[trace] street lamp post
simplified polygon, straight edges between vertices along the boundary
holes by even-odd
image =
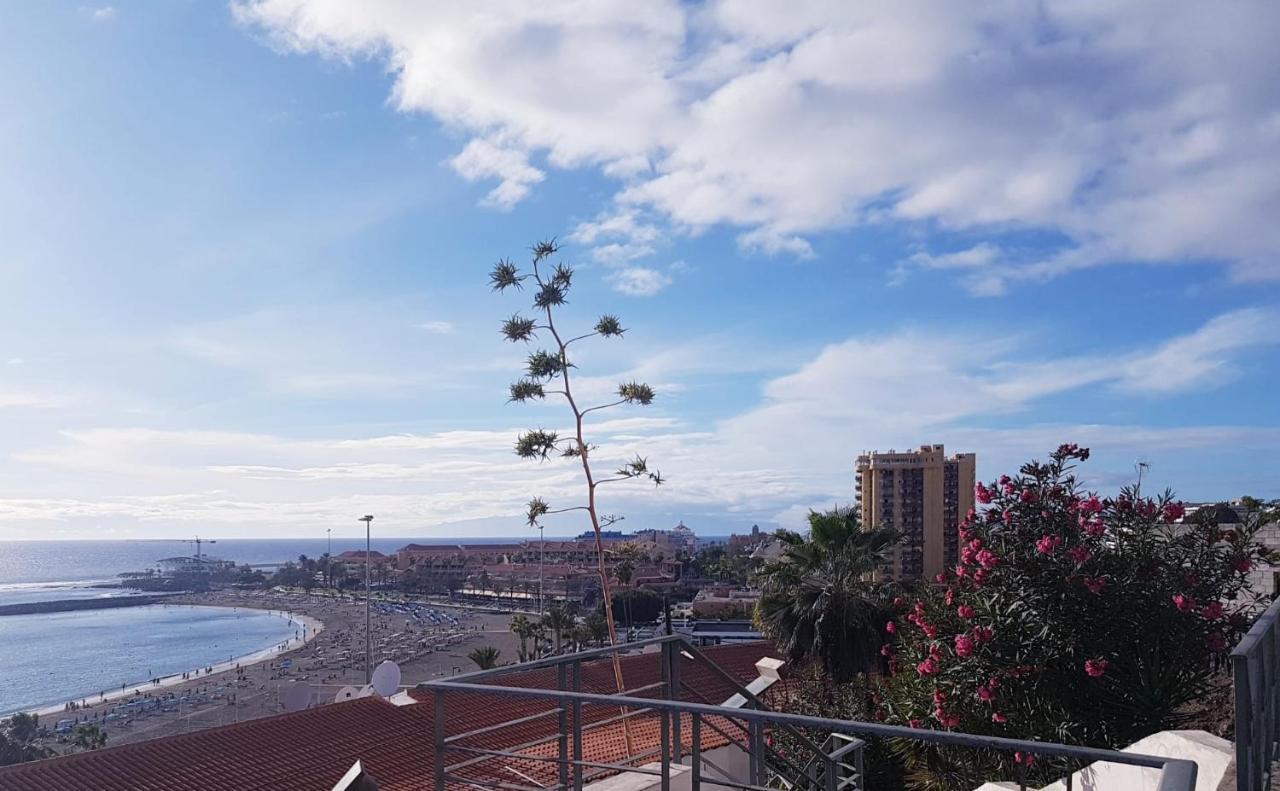
[[[374,517],[370,515],[365,515],[359,519],[366,524],[366,554],[364,559],[365,573],[365,589],[366,599],[365,606],[366,648],[365,667],[366,685],[371,684],[372,669],[371,664],[371,630],[370,607],[371,594],[370,583],[370,559],[371,537],[371,523]]]
[[[544,561],[545,555],[544,526],[540,523],[538,527],[540,539],[539,570],[538,606],[538,611],[540,618],[544,613]]]
[[[331,528],[326,528],[327,547],[326,556],[326,567],[324,572],[327,589],[332,587],[331,570],[333,565],[331,539]]]

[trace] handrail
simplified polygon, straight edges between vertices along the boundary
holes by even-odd
[[[1235,701],[1236,791],[1261,791],[1271,787],[1274,775],[1272,766],[1278,752],[1280,736],[1280,623],[1280,599],[1276,599],[1254,623],[1230,654]]]
[[[1089,747],[924,729],[915,729],[903,726],[826,718],[755,709],[737,709],[687,702],[557,690],[492,686],[444,680],[424,682],[423,687],[441,693],[450,692],[492,694],[498,688],[505,694],[570,703],[647,707],[657,711],[737,718],[764,724],[784,724],[817,730],[856,733],[945,745],[1062,757],[1091,762],[1116,763],[1163,770],[1158,791],[1193,791],[1196,768],[1195,762]]]

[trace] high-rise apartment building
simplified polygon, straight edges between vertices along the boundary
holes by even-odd
[[[944,569],[956,566],[959,554],[958,526],[974,503],[974,489],[976,481],[976,455],[971,453],[956,454],[947,459],[943,445],[922,445],[918,451],[863,453],[856,460],[856,495],[863,525],[889,527],[899,531],[903,538],[883,572],[884,580],[932,579]]]

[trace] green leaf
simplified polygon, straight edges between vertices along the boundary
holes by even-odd
[[[516,265],[509,260],[503,259],[496,263],[490,274],[491,288],[497,291],[504,291],[509,287],[522,288],[522,278]]]
[[[594,328],[597,333],[603,337],[620,337],[625,333],[625,329],[621,325],[620,320],[615,316],[608,314],[601,316]]]
[[[650,405],[654,398],[655,394],[652,388],[648,384],[634,382],[626,383],[620,385],[617,392],[622,399],[628,403],[646,405]]]
[[[528,356],[526,363],[528,377],[537,380],[548,380],[562,373],[564,368],[562,359],[557,355],[541,349]]]
[[[556,432],[550,432],[540,429],[525,432],[519,436],[515,445],[515,453],[522,458],[538,458],[542,460],[547,459],[550,453],[554,450],[559,439]]]
[[[510,395],[509,402],[525,402],[532,398],[541,399],[545,399],[545,392],[542,384],[528,379],[523,379],[510,385]]]
[[[527,522],[529,526],[537,526],[540,517],[546,514],[549,510],[549,505],[542,497],[534,497],[529,502],[527,506]]]
[[[531,249],[535,262],[539,262],[544,259],[558,252],[560,248],[554,237],[547,240],[540,241],[534,244]]]
[[[526,318],[515,314],[503,322],[501,331],[506,339],[513,342],[530,340],[536,337],[536,322],[532,319]]]

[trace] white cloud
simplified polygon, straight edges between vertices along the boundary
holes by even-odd
[[[607,278],[615,290],[629,296],[653,296],[671,284],[672,280],[667,274],[653,268],[636,266],[630,266],[613,271]]]
[[[21,365],[25,362],[24,358],[20,357],[14,357],[7,360],[7,365],[14,366]]]
[[[115,7],[109,5],[90,10],[90,18],[95,22],[107,22],[113,19],[117,16],[118,12]]]
[[[395,74],[394,105],[402,111],[428,113],[473,136],[453,164],[468,179],[499,179],[488,201],[503,209],[524,198],[545,173],[529,164],[530,153],[544,153],[552,168],[595,167],[620,183],[612,211],[645,213],[688,233],[723,224],[740,229],[743,247],[804,257],[813,253],[808,236],[833,228],[894,220],[996,234],[1019,229],[1049,230],[1067,241],[1049,256],[1010,253],[983,267],[947,267],[949,254],[924,250],[919,268],[947,270],[976,293],[999,294],[1011,283],[1113,262],[1224,261],[1240,279],[1280,278],[1279,183],[1268,175],[1280,169],[1280,52],[1272,42],[1280,7],[1266,2],[1161,5],[1130,0],[1103,4],[804,2],[781,5],[751,0],[707,4],[595,2],[408,4],[383,0],[239,0],[234,15],[289,50],[340,58],[378,56]],[[601,241],[600,257],[627,262],[647,252],[645,243],[625,238]]]
[[[1043,357],[1034,339],[924,330],[860,336],[825,347],[800,366],[765,381],[758,403],[714,424],[694,426],[667,413],[671,389],[698,375],[762,370],[770,351],[696,342],[647,356],[622,376],[575,380],[584,404],[605,397],[619,379],[636,378],[670,382],[653,408],[594,414],[587,424],[596,462],[606,471],[639,452],[670,480],[655,494],[651,487],[619,485],[602,493],[608,511],[643,513],[657,505],[669,511],[774,514],[782,521],[797,519],[806,509],[852,498],[852,459],[860,450],[937,442],[978,453],[983,475],[1007,471],[1067,440],[1091,445],[1098,458],[1086,468],[1091,481],[1107,487],[1129,474],[1137,457],[1156,461],[1157,483],[1205,486],[1215,454],[1259,454],[1259,480],[1231,480],[1243,492],[1274,485],[1272,456],[1280,429],[1229,423],[1172,427],[1063,418],[1010,428],[1005,418],[1031,410],[1040,400],[1102,387],[1157,400],[1224,382],[1221,373],[1252,352],[1276,344],[1275,313],[1251,310],[1220,315],[1195,330],[1150,347]],[[23,525],[58,521],[82,525],[216,525],[222,533],[269,528],[314,536],[317,527],[375,511],[390,534],[412,535],[431,525],[467,519],[493,519],[504,534],[518,533],[523,503],[536,492],[555,502],[574,502],[581,493],[581,473],[572,459],[529,464],[511,453],[519,425],[491,429],[429,433],[310,432],[309,438],[246,432],[135,427],[70,430],[0,460],[52,484],[19,497],[0,498],[0,523]],[[564,410],[547,410],[525,424],[566,431]],[[1195,459],[1183,480],[1168,477],[1189,459]]]
[[[473,140],[456,156],[450,161],[453,168],[469,182],[493,178],[501,179],[499,185],[488,193],[483,203],[500,209],[510,209],[528,195],[533,185],[543,180],[546,174],[528,163],[528,153],[516,147],[500,145],[491,140],[478,138]]]
[[[456,333],[456,328],[454,324],[447,321],[436,320],[432,321],[428,321],[417,324],[416,327],[429,333],[447,335]]]

